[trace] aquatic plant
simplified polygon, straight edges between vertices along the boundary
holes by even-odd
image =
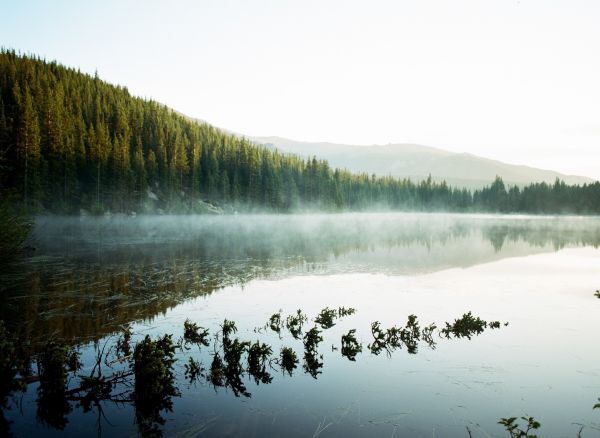
[[[230,338],[229,340],[230,335],[237,332],[237,328],[235,322],[230,320],[224,319],[224,321],[222,325],[221,324],[222,339],[224,346],[229,344],[230,342]]]
[[[600,298],[600,290],[596,290],[595,294],[594,295],[595,297]]]
[[[410,354],[416,354],[421,334],[420,327],[416,315],[409,315],[408,320],[406,326],[402,329],[400,333],[400,337],[402,341],[406,346],[407,350]]]
[[[337,312],[338,318],[342,318],[343,317],[353,315],[355,312],[356,314],[356,309],[352,308],[339,307]]]
[[[427,343],[430,348],[435,349],[436,344],[433,338],[433,333],[437,327],[434,323],[431,324],[423,328],[421,334],[421,339],[425,342]]]
[[[498,423],[505,427],[506,431],[509,432],[511,438],[523,438],[521,437],[537,438],[537,435],[531,434],[530,435],[530,431],[539,429],[542,425],[532,417],[521,417],[521,419],[527,422],[524,429],[521,428],[517,422],[517,417],[511,417],[509,418],[501,418]]]
[[[299,339],[302,332],[302,328],[304,323],[309,319],[307,317],[299,308],[295,314],[289,315],[286,319],[286,327],[295,339]]]
[[[331,309],[327,307],[322,309],[315,319],[315,323],[319,324],[323,329],[329,329],[335,325],[334,321],[338,314],[338,313],[335,309]]]
[[[184,323],[184,333],[183,338],[186,344],[191,343],[200,346],[200,345],[207,346],[209,345],[209,330],[198,326],[187,319]]]
[[[272,330],[279,334],[281,330],[282,326],[282,311],[280,310],[279,312],[272,315],[269,319],[269,320],[268,324],[271,329]]]
[[[599,397],[598,400],[599,403],[596,403],[593,407],[593,409],[600,409],[600,399]]]
[[[372,343],[368,345],[368,347],[372,354],[378,355],[381,350],[385,348],[386,342],[386,334],[381,328],[380,321],[376,321],[371,324],[371,332],[374,339]]]
[[[296,354],[292,348],[288,347],[282,347],[280,354],[280,366],[283,372],[287,372],[290,377],[299,362]]]
[[[134,398],[136,402],[146,404],[162,400],[166,397],[177,395],[178,392],[174,384],[174,380],[173,365],[176,361],[175,352],[176,347],[172,340],[172,335],[165,335],[154,342],[148,335],[135,346],[131,367],[135,377],[135,381]]]
[[[478,335],[482,333],[487,326],[487,322],[478,317],[474,317],[470,311],[460,318],[455,320],[452,324],[445,322],[446,326],[441,330],[441,334],[445,336],[448,340],[452,336],[458,338],[465,337],[469,339],[474,335]]]
[[[355,361],[355,358],[358,353],[362,352],[362,346],[355,337],[356,329],[351,329],[349,332],[341,337],[341,352],[342,356],[347,357],[351,361]]]

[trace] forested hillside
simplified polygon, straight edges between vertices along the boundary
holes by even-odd
[[[131,96],[126,88],[105,83],[98,78],[58,64],[4,50],[0,54],[0,182],[3,193],[14,192],[29,212],[79,213],[82,209],[93,212],[150,212],[160,210],[175,212],[203,211],[203,200],[234,209],[263,209],[269,211],[292,211],[298,208],[316,208],[331,211],[346,209],[356,210],[377,207],[397,209],[468,211],[581,212],[589,213],[600,212],[600,183],[569,187],[558,181],[554,185],[537,184],[524,188],[505,188],[500,178],[487,188],[473,193],[428,180],[416,183],[406,179],[352,173],[330,168],[327,162],[316,158],[305,159],[256,146],[250,140],[237,138],[206,124],[195,122],[156,102]]]

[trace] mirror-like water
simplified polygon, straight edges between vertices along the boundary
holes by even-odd
[[[600,396],[600,352],[593,341],[600,328],[600,300],[593,295],[600,285],[600,218],[409,214],[342,214],[335,215],[103,218],[40,218],[34,234],[35,255],[2,273],[0,317],[33,355],[42,350],[49,337],[62,339],[79,350],[84,367],[77,374],[90,374],[99,348],[111,349],[124,327],[130,325],[134,343],[148,333],[155,339],[169,332],[175,340],[183,336],[183,325],[187,318],[210,331],[208,346],[176,349],[174,371],[178,396],[149,416],[153,427],[145,429],[142,407],[127,400],[105,400],[88,408],[73,393],[61,413],[40,411],[40,382],[31,382],[24,393],[12,398],[4,414],[15,436],[101,434],[129,437],[141,431],[181,436],[468,436],[467,426],[474,436],[508,436],[497,422],[502,417],[533,415],[542,423],[541,436],[575,436],[583,425],[583,437],[600,433],[600,410],[591,408]],[[241,370],[238,384],[215,385],[210,373],[215,351],[223,356],[222,339],[213,340],[225,318],[235,321],[238,330],[231,338],[268,344],[274,353],[263,369],[268,376]],[[421,339],[412,351],[407,341],[394,350],[373,352],[372,322],[379,321],[384,329],[404,326],[414,313],[421,329],[435,322],[431,343]],[[314,362],[307,361],[301,336],[315,325],[315,318],[323,308],[354,307],[357,313],[334,320],[335,326],[322,331]],[[469,339],[440,337],[440,329],[469,311],[487,321],[509,322],[508,326],[486,331]],[[268,326],[269,317],[281,311],[283,319],[300,309],[307,317],[298,340],[284,326],[279,334]],[[341,337],[353,329],[361,350],[352,361],[342,354]],[[278,356],[282,346],[294,349],[299,365],[290,373],[283,372]],[[190,356],[202,366],[201,377],[191,382],[185,372]],[[69,377],[70,390],[80,383],[76,377]],[[112,366],[129,370],[123,361]],[[124,383],[114,393],[127,390]]]

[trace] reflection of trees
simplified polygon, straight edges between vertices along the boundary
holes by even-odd
[[[24,338],[34,341],[52,334],[77,342],[99,339],[132,321],[152,318],[187,299],[212,292],[227,285],[242,284],[256,278],[312,269],[312,265],[326,266],[331,257],[357,256],[368,260],[379,249],[398,252],[404,261],[406,252],[421,247],[430,251],[438,247],[436,259],[431,257],[414,261],[423,264],[425,269],[454,266],[470,254],[469,264],[476,263],[478,255],[464,250],[457,256],[456,251],[480,241],[488,242],[500,256],[508,242],[522,242],[534,249],[550,245],[556,250],[571,245],[600,245],[600,233],[597,220],[592,218],[571,220],[506,218],[497,220],[466,216],[420,215],[368,215],[292,216],[245,216],[178,218],[168,217],[108,220],[88,218],[41,219],[36,229],[37,256],[2,274],[0,285],[3,301],[0,316]],[[379,258],[366,268],[381,266]],[[452,246],[454,254],[444,251]]]
[[[125,330],[119,338],[111,337],[95,345],[95,355],[82,355],[62,343],[52,340],[48,342],[35,354],[26,358],[12,357],[12,361],[24,360],[36,364],[31,375],[13,375],[8,379],[38,382],[36,404],[38,420],[44,425],[61,431],[66,428],[74,408],[81,408],[84,414],[96,412],[98,433],[101,434],[103,421],[109,422],[103,413],[107,404],[130,405],[140,436],[162,437],[165,422],[164,413],[173,411],[173,398],[180,395],[177,379],[185,376],[191,383],[201,379],[214,387],[215,391],[225,389],[237,397],[251,397],[249,385],[271,384],[274,379],[270,370],[291,376],[299,361],[297,352],[289,347],[282,347],[279,357],[269,345],[258,340],[253,343],[233,336],[238,332],[234,321],[224,320],[220,330],[215,331],[208,342],[209,330],[187,323],[188,329],[180,341],[174,342],[171,334],[165,334],[153,340],[148,334],[129,349],[131,331]],[[375,356],[384,350],[390,358],[394,351],[404,349],[410,354],[417,354],[420,342],[435,348],[434,338],[468,338],[482,334],[484,330],[501,328],[500,322],[487,322],[472,316],[470,312],[437,332],[434,324],[421,328],[416,316],[410,314],[405,326],[393,326],[384,330],[377,321],[372,324],[372,341],[367,350]],[[324,358],[320,347],[326,329],[321,330],[316,325],[303,333],[304,373],[318,380],[324,367]],[[353,361],[363,352],[362,346],[354,336],[354,329],[341,337],[341,356]],[[190,355],[185,374],[177,373],[174,366],[182,354]],[[338,320],[354,313],[341,311],[350,309],[340,308],[332,318],[331,328]],[[282,339],[290,340],[295,338],[290,327],[283,327]],[[212,363],[209,370],[205,370],[200,364],[212,356]],[[4,333],[6,342],[15,344],[14,336]],[[5,422],[0,424],[8,435],[10,425]],[[14,388],[13,393],[18,390],[16,385],[4,386]],[[190,344],[198,347],[191,352]],[[194,373],[189,372],[192,365],[195,369]],[[88,363],[80,363],[83,357]]]

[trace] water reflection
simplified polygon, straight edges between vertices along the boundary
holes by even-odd
[[[37,341],[51,335],[74,343],[100,339],[107,334],[116,332],[129,322],[150,319],[193,297],[209,294],[227,285],[244,284],[256,278],[269,278],[308,273],[325,273],[370,272],[396,275],[432,272],[453,267],[467,267],[508,257],[553,251],[569,246],[598,246],[600,242],[600,219],[591,218],[513,217],[418,214],[343,214],[339,215],[321,215],[194,217],[167,216],[132,218],[39,218],[31,244],[37,248],[35,256],[2,271],[0,285],[3,298],[0,316],[21,337],[36,345]]]
[[[12,382],[37,384],[35,403],[38,423],[51,429],[64,430],[75,408],[83,414],[96,413],[98,434],[102,434],[102,424],[111,424],[104,414],[104,409],[108,404],[132,406],[138,431],[141,436],[161,437],[166,420],[164,415],[173,411],[173,398],[182,395],[177,383],[182,374],[175,369],[175,364],[186,354],[188,358],[183,375],[191,384],[204,379],[216,392],[222,389],[230,392],[236,397],[250,398],[252,394],[247,385],[252,382],[257,386],[271,384],[274,379],[273,372],[282,372],[291,377],[298,364],[298,352],[288,346],[283,346],[277,358],[272,346],[258,340],[253,342],[237,337],[237,323],[226,319],[210,337],[209,330],[190,321],[185,321],[181,338],[175,342],[172,334],[164,334],[153,340],[149,335],[139,336],[126,329],[117,339],[108,339],[102,344],[95,345],[87,363],[82,363],[79,351],[54,340],[49,340],[38,353],[31,356],[4,358],[17,370],[19,363],[33,363],[31,367],[20,368],[18,373],[1,374],[2,400],[23,389]],[[409,354],[416,354],[419,343],[424,342],[432,349],[435,344],[434,339],[469,338],[482,334],[486,328],[494,328],[494,324],[472,316],[470,312],[452,323],[444,323],[447,328],[434,333],[436,325],[432,324],[421,330],[417,316],[410,315],[405,326],[396,326],[383,330],[378,322],[372,322],[372,341],[367,348],[374,356],[385,350],[390,358],[394,351],[405,348]],[[324,340],[324,333],[335,325],[338,320],[354,314],[355,310],[341,307],[337,310],[325,308],[312,321],[315,325],[303,333],[302,340],[304,361],[302,368],[305,374],[317,380],[325,365],[320,346]],[[355,336],[356,329],[352,329],[341,337],[341,356],[353,361],[362,353],[362,345]],[[4,331],[0,343],[4,354],[7,345],[19,344],[13,335]],[[295,337],[289,329],[283,333],[277,326],[278,339],[288,342]],[[9,424],[4,420],[5,434],[10,432]],[[130,345],[132,336],[139,339],[134,346]],[[207,371],[202,364],[207,361],[212,363]]]

